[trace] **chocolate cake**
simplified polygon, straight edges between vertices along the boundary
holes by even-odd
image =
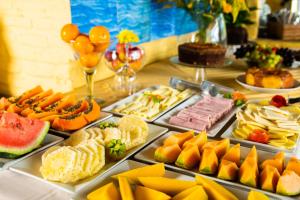
[[[219,64],[223,64],[226,51],[226,48],[225,48],[220,45],[208,43],[207,44],[195,43],[191,43],[186,43],[179,45],[178,49],[178,53],[179,61],[182,62],[190,64],[201,65],[206,65],[206,66],[210,65]]]

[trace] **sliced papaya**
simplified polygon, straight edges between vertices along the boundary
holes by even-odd
[[[199,147],[195,145],[192,145],[188,146],[181,151],[175,163],[175,165],[179,166],[179,167],[187,169],[191,169],[195,167],[199,164],[200,160],[200,153],[198,148]]]
[[[8,101],[10,100],[9,99],[4,97],[1,97],[0,102],[0,110],[7,110],[7,109],[9,106],[10,105],[15,102]]]
[[[277,193],[288,196],[292,196],[299,195],[300,193],[300,176],[299,176],[293,171],[287,170],[286,169],[280,177],[278,181],[276,189],[276,193]]]
[[[163,163],[159,163],[157,164],[151,165],[134,169],[128,171],[112,176],[112,178],[117,178],[120,176],[127,177],[130,182],[133,183],[137,183],[138,181],[138,177],[142,177],[151,176],[149,177],[156,176],[154,177],[164,176],[165,174],[165,168]]]
[[[24,106],[25,105],[30,106],[35,103],[42,100],[43,99],[53,94],[53,90],[52,89],[48,89],[50,90],[44,91],[35,95],[28,99],[25,100],[20,104]]]
[[[204,177],[200,175],[196,175],[196,182],[201,185],[202,185],[206,192],[208,196],[208,199],[225,200],[238,200],[238,198],[228,190],[226,189],[222,186],[214,181]]]
[[[76,99],[75,95],[69,95],[63,98],[58,102],[57,101],[57,106],[56,104],[55,110],[60,111],[65,108],[72,106],[76,104]]]
[[[54,94],[53,94],[44,99],[45,100],[40,101],[36,107],[41,107],[39,108],[43,109],[48,106],[62,99],[63,98],[63,94],[59,92]]]
[[[83,112],[87,110],[89,106],[89,104],[87,100],[81,100],[83,101],[78,101],[75,105],[68,107],[62,110],[62,114],[66,114],[68,115],[73,114],[77,114]]]
[[[300,176],[300,162],[297,158],[294,157],[290,158],[290,159],[286,167],[286,170],[290,170],[295,172],[296,173]]]
[[[263,169],[263,170],[260,175],[260,183],[261,189],[273,192],[277,191],[276,190],[277,183],[280,176],[280,174],[277,169],[277,168],[271,165],[266,165]]]
[[[100,106],[96,103],[97,102],[93,100],[88,102],[88,107],[84,112],[84,116],[88,123],[95,121],[95,120],[100,118]]]
[[[225,155],[224,155],[222,159],[225,160],[235,162],[238,167],[240,164],[240,145],[239,143],[231,147]]]
[[[152,189],[150,188],[145,187],[141,186],[137,186],[135,192],[135,200],[167,200],[171,199],[171,197],[166,194],[163,193]]]
[[[177,144],[181,147],[182,147],[183,143],[188,140],[194,137],[194,131],[186,131],[188,132],[181,133],[177,133],[170,136],[166,139],[165,139],[163,144],[166,145]]]
[[[160,162],[167,163],[175,163],[178,157],[181,152],[181,149],[178,144],[174,144],[172,145],[164,145],[159,147],[155,150],[154,157],[155,160]]]
[[[268,165],[270,165],[276,167],[279,173],[281,174],[283,170],[284,165],[284,161],[285,157],[284,152],[279,152],[273,157],[275,158],[264,160],[260,167],[262,169],[263,169]]]
[[[17,113],[17,114],[21,113],[22,109],[22,106],[18,104],[14,103],[12,104],[10,104],[7,109],[6,111],[12,113]]]
[[[30,98],[35,95],[40,93],[44,91],[43,90],[41,86],[37,86],[31,89],[26,91],[17,98],[16,101],[18,104],[22,104],[23,101]]]
[[[237,177],[238,171],[239,169],[236,163],[234,162],[223,159],[220,164],[219,166],[218,175],[217,177],[221,179],[228,180],[235,180]]]
[[[184,143],[182,148],[184,149],[186,146],[191,145],[197,145],[200,152],[202,147],[207,141],[207,136],[206,132],[202,131],[204,132],[202,132],[190,139],[185,142]]]
[[[215,149],[209,148],[205,148],[203,151],[201,160],[199,168],[199,172],[201,173],[208,174],[215,174],[217,172],[218,166],[218,158],[214,150]]]
[[[64,131],[69,131],[76,130],[81,128],[87,124],[87,122],[82,113],[77,113],[79,114],[74,114],[67,116],[61,116],[53,120],[52,127],[57,130]]]
[[[47,117],[51,115],[55,115],[59,114],[55,111],[51,111],[47,112],[36,112],[30,113],[27,117],[31,118],[32,119],[39,119]]]
[[[172,178],[160,177],[138,177],[139,182],[146,187],[149,188],[165,193],[170,195],[174,195],[179,193],[187,189],[196,185],[196,182],[194,181],[180,180]]]

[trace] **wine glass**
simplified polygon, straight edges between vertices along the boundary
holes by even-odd
[[[106,51],[105,56],[106,65],[113,71],[115,72],[115,82],[113,88],[118,91],[124,92],[130,95],[136,90],[136,82],[135,84],[136,76],[136,72],[142,69],[143,65],[144,55],[144,51],[141,47],[137,46],[133,46],[129,43],[118,43],[115,49],[110,50]]]

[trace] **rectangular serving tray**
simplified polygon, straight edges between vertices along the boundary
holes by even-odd
[[[127,104],[131,102],[146,91],[150,90],[151,91],[158,89],[161,86],[159,85],[154,85],[156,86],[149,87],[142,90],[132,95],[118,101],[111,105],[104,108],[103,107],[103,111],[112,113],[119,116],[124,116],[124,114],[120,113],[114,111],[114,109],[125,104]],[[157,115],[150,119],[142,118],[147,122],[152,122],[157,119],[165,113],[172,109],[192,96],[192,93],[191,95],[177,102]]]
[[[158,163],[154,158],[154,153],[156,148],[162,145],[164,140],[169,136],[175,133],[177,133],[173,131],[170,131],[159,138],[135,155],[134,158],[140,161],[155,164],[153,163]],[[216,181],[222,184],[227,184],[227,185],[239,188],[243,190],[248,190],[246,191],[254,190],[262,192],[269,196],[272,199],[278,199],[283,200],[281,199],[292,200],[300,200],[300,195],[292,197],[285,196],[270,192],[256,188],[250,187],[242,184],[238,182],[234,182],[220,179],[216,177],[203,174],[201,174],[201,175]],[[192,170],[188,170],[178,167],[175,165],[169,164],[165,164],[166,167],[170,169],[175,170],[179,172],[191,175],[200,174],[197,170],[197,169]],[[275,154],[276,153],[267,152],[259,150],[257,150],[259,161],[259,163],[266,159],[272,158]],[[241,160],[244,160],[251,148],[240,146],[241,152]],[[289,156],[286,156],[285,164],[288,160]],[[214,140],[209,140],[212,141]],[[247,198],[242,198],[245,199]]]
[[[117,180],[112,179],[111,176],[115,175],[122,172],[141,167],[147,166],[148,164],[143,163],[131,160],[126,160],[103,176],[96,179],[95,179],[93,183],[81,190],[78,194],[74,195],[73,199],[76,200],[86,199],[87,194],[88,194],[98,188],[112,181],[113,181],[117,184]],[[165,170],[165,177],[169,178],[173,178],[183,180],[194,180],[194,176],[184,174],[169,170]],[[247,190],[240,189],[229,185],[223,184],[224,187],[229,190],[233,193],[240,199],[247,199]]]
[[[94,180],[97,180],[110,171],[119,164],[151,142],[169,130],[166,128],[151,124],[148,124],[149,129],[149,133],[147,141],[142,145],[136,147],[128,151],[127,155],[121,160],[117,162],[111,162],[105,165],[98,173],[93,176],[77,182],[73,184],[66,184],[55,182],[44,180],[39,170],[41,166],[41,157],[45,151],[41,151],[33,156],[23,160],[10,168],[10,170],[18,173],[26,175],[52,185],[55,187],[65,191],[69,193],[76,193],[94,182]],[[115,122],[117,123],[120,118],[118,117],[112,117],[103,121],[108,122]],[[96,126],[98,125],[93,125]]]
[[[154,121],[154,123],[160,125],[185,131],[192,130],[192,129],[180,126],[174,125],[169,123],[169,119],[183,109],[194,104],[203,98],[201,95],[195,95],[190,98],[173,109],[166,113],[158,119]],[[224,127],[228,126],[230,124],[231,120],[235,115],[238,109],[238,107],[232,107],[234,108],[221,119],[214,124],[207,132],[207,133],[209,137],[213,137],[215,136],[222,131]],[[198,130],[193,130],[196,132],[201,132]]]
[[[22,161],[27,158],[34,155],[35,154],[50,147],[55,145],[63,141],[63,138],[58,136],[53,135],[48,133],[45,137],[45,138],[40,147],[18,158],[14,159],[12,159],[0,158],[0,170],[4,170],[9,168],[11,166],[17,163]]]
[[[235,120],[221,136],[221,138],[228,138],[232,141],[236,143],[240,143],[244,145],[249,147],[254,145],[259,149],[266,151],[273,152],[283,151],[290,154],[294,154],[295,153],[299,154],[299,155],[296,156],[300,156],[300,154],[300,152],[296,150],[299,149],[299,135],[296,144],[294,148],[289,150],[289,149],[282,148],[273,146],[266,144],[255,142],[249,140],[245,140],[237,138],[235,138],[232,134],[232,133],[237,125],[237,121]]]
[[[94,125],[111,117],[112,117],[112,114],[110,113],[105,112],[101,112],[100,117],[99,119],[93,122],[92,122],[81,129],[86,129],[93,126]],[[73,133],[77,131],[76,129],[76,131],[72,131],[66,132],[68,131],[62,131],[56,130],[52,128],[50,128],[50,132],[54,134],[59,136],[68,137]]]

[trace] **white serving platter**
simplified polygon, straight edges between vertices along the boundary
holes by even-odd
[[[203,176],[211,179],[223,184],[227,184],[231,186],[239,188],[247,191],[254,190],[262,192],[269,196],[271,199],[290,200],[300,200],[300,195],[291,197],[281,195],[263,190],[256,188],[250,187],[242,184],[238,182],[234,182],[220,179],[214,176],[204,175],[206,174],[201,174]],[[134,156],[134,158],[140,161],[155,164],[153,163],[158,163],[154,158],[154,153],[156,148],[162,145],[164,140],[165,139],[172,134],[177,133],[173,131],[170,131],[149,145]],[[169,164],[165,164],[166,167],[179,172],[182,173],[193,175],[200,174],[198,171],[197,169],[192,170],[188,170],[178,167],[175,165]],[[276,153],[267,152],[259,150],[257,150],[258,155],[259,163],[266,159],[272,158],[275,154]],[[251,148],[240,146],[241,152],[241,160],[244,160]],[[286,156],[285,164],[288,160],[290,156]]]
[[[295,146],[295,147],[291,149],[281,148],[282,147],[277,147],[270,145],[256,142],[248,140],[238,139],[240,138],[235,138],[232,134],[232,133],[235,129],[237,125],[237,121],[235,120],[221,136],[221,138],[228,138],[232,141],[234,142],[244,144],[242,145],[250,147],[254,145],[259,149],[266,151],[272,152],[276,152],[283,151],[292,154],[297,152],[296,150],[299,149],[299,135]],[[300,152],[298,152],[299,154],[300,154]]]
[[[154,123],[159,125],[166,126],[171,128],[175,128],[179,130],[188,131],[193,129],[175,125],[169,123],[169,119],[183,109],[190,106],[195,104],[197,102],[203,98],[201,95],[195,95],[190,98],[165,114],[158,119],[154,121]],[[207,133],[209,137],[213,137],[217,135],[226,125],[228,125],[231,120],[235,115],[238,109],[238,107],[232,107],[234,108],[221,119],[214,124],[208,131],[207,129]],[[194,130],[195,132],[200,132],[200,130]]]
[[[136,147],[128,151],[126,156],[121,160],[117,162],[111,162],[107,164],[95,175],[91,177],[84,179],[73,184],[66,184],[55,182],[44,180],[39,170],[41,166],[41,157],[45,151],[40,152],[31,157],[23,160],[10,168],[10,170],[18,173],[26,175],[52,185],[56,187],[69,193],[76,193],[82,189],[93,183],[95,179],[96,180],[100,178],[119,164],[151,142],[159,137],[163,134],[169,130],[167,128],[161,127],[156,125],[148,124],[149,129],[149,133],[147,141],[142,145]],[[117,123],[120,118],[116,117],[112,117],[103,121],[108,122],[113,122]]]
[[[239,75],[236,79],[235,78],[236,82],[245,88],[256,92],[265,93],[281,94],[282,93],[293,92],[300,89],[300,82],[296,80],[295,79],[295,84],[293,88],[277,89],[268,88],[258,87],[250,85],[247,84],[245,80],[245,75]]]
[[[117,185],[117,181],[111,178],[113,175],[129,170],[141,167],[148,165],[143,163],[131,160],[126,160],[112,170],[107,173],[103,176],[96,179],[95,180],[92,184],[82,190],[76,195],[72,198],[75,200],[79,200],[86,199],[87,194],[88,194],[94,190],[112,181],[114,181],[115,185]],[[165,173],[165,177],[178,179],[183,180],[194,180],[194,178],[195,177],[168,170],[166,170]],[[240,199],[247,199],[248,192],[245,190],[234,187],[224,184],[222,184],[225,188],[229,190],[234,194]]]
[[[161,86],[157,85],[156,85],[142,90],[117,102],[111,105],[104,108],[103,107],[103,111],[112,113],[119,116],[124,116],[124,114],[113,111],[118,107],[131,102],[141,95],[146,91],[152,91],[157,89]],[[183,102],[191,96],[193,95],[191,93],[191,95],[177,102],[171,106],[161,112],[155,116],[153,118],[149,119],[144,118],[144,121],[148,122],[152,122],[157,119],[165,113],[178,105]]]
[[[53,135],[48,133],[45,137],[45,138],[40,147],[18,158],[14,159],[0,158],[0,170],[4,170],[9,168],[11,166],[31,156],[32,156],[40,151],[44,150],[59,143],[59,142],[63,141],[63,138],[58,136]]]
[[[111,117],[112,117],[112,114],[110,113],[102,112],[100,113],[100,117],[99,119],[95,121],[90,123],[82,128],[83,129],[89,128],[90,127],[94,125]],[[54,134],[56,134],[60,136],[70,137],[69,136],[73,133],[77,131],[72,131],[66,132],[68,131],[62,131],[56,130],[52,128],[50,128],[50,132]]]

